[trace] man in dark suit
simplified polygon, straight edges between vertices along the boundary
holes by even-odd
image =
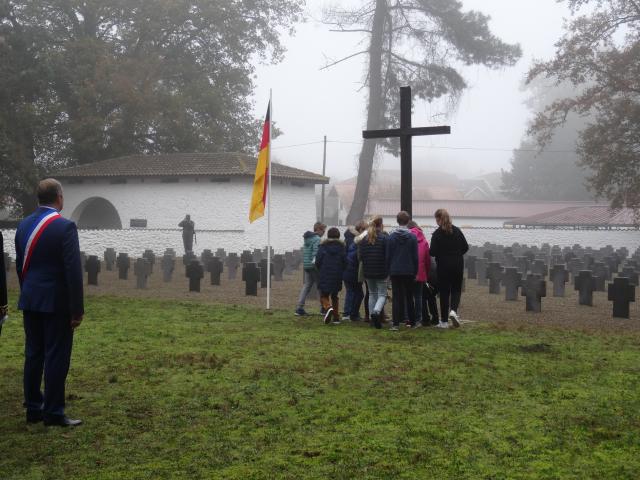
[[[6,268],[4,262],[4,251],[3,236],[0,231],[0,335],[2,330],[2,326],[6,319],[8,314],[8,298],[7,294],[6,273]]]
[[[60,216],[64,201],[61,183],[53,179],[45,179],[38,184],[37,192],[39,208],[19,224],[15,237],[16,253],[16,267],[21,289],[18,308],[23,311],[25,335],[24,391],[27,423],[36,423],[43,420],[45,425],[78,426],[82,421],[68,418],[65,414],[65,383],[70,364],[74,329],[80,325],[84,314],[82,275],[78,235],[76,224]],[[44,371],[44,395],[40,390]]]

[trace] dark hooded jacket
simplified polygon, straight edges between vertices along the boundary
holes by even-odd
[[[406,228],[399,227],[398,229],[391,233],[387,242],[386,251],[386,259],[387,269],[390,276],[416,276],[418,272],[419,258],[417,237]]]
[[[359,262],[357,252],[357,245],[353,240],[347,248],[347,260],[346,267],[343,274],[343,281],[350,283],[358,283],[358,276]]]
[[[329,294],[338,293],[342,288],[342,280],[347,261],[345,247],[343,242],[337,239],[327,239],[320,244],[316,257],[315,265],[319,271],[319,276],[318,289],[323,294]]]
[[[388,277],[388,274],[385,257],[386,253],[386,247],[388,239],[388,235],[383,232],[378,232],[375,243],[370,245],[368,234],[359,242],[358,247],[359,257],[363,264],[363,275],[365,279],[384,279]]]
[[[354,243],[354,240],[359,234],[355,228],[355,227],[352,226],[347,228],[347,229],[344,233],[344,240],[347,250],[348,250],[350,246]]]

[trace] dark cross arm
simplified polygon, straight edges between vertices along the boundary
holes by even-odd
[[[425,136],[432,135],[451,134],[451,126],[438,126],[436,127],[420,127],[405,129],[368,130],[363,131],[362,134],[364,139],[390,138],[391,137],[400,137],[405,135],[410,136]]]

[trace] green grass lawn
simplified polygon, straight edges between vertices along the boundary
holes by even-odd
[[[502,328],[480,323],[455,331],[425,329],[395,333],[354,324],[323,326],[318,316],[300,320],[285,311],[267,315],[258,309],[134,299],[88,298],[86,321],[77,332],[67,391],[67,413],[86,422],[74,430],[25,425],[21,389],[23,333],[16,314],[0,336],[0,479],[205,479],[346,478],[477,479],[640,479],[640,339],[639,335],[587,334],[567,331]]]

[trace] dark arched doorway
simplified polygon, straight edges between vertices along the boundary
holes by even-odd
[[[75,210],[72,215],[72,218],[80,229],[122,229],[122,224],[118,213],[115,207],[106,199],[98,197],[92,197],[82,202]]]

